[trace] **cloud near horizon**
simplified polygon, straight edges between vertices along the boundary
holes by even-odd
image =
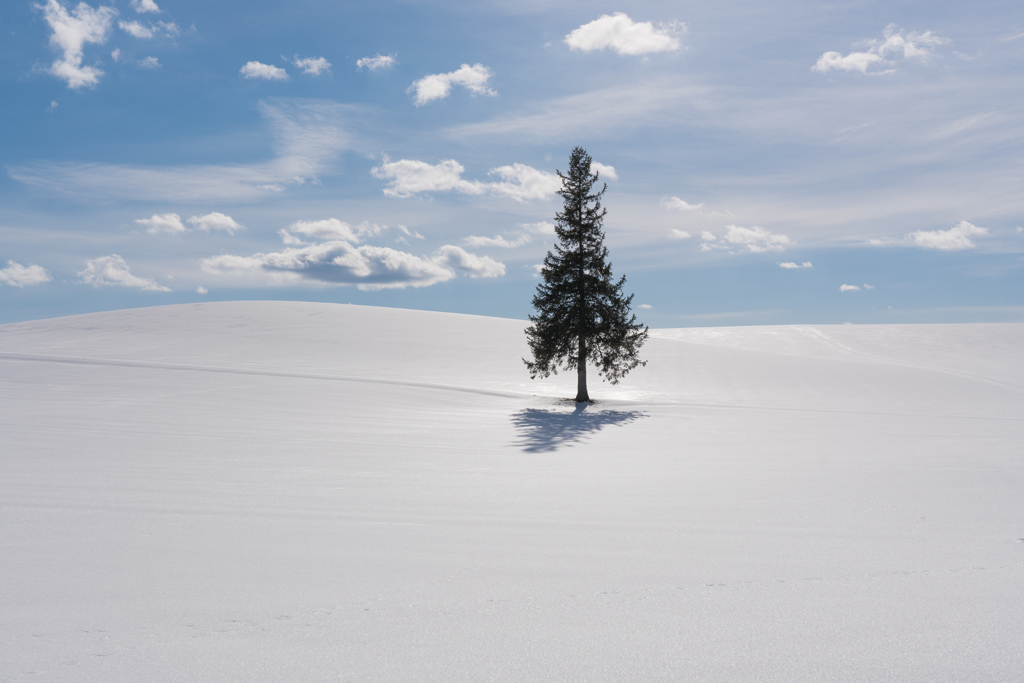
[[[580,26],[564,37],[564,43],[572,49],[587,52],[606,49],[610,49],[621,55],[629,56],[652,53],[679,51],[681,46],[676,34],[686,32],[686,24],[679,22],[672,22],[655,26],[650,22],[634,22],[626,13],[616,12],[610,15],[603,15],[597,19]]]
[[[96,287],[107,286],[120,286],[138,289],[144,291],[151,291],[170,292],[170,289],[157,283],[151,279],[138,277],[130,273],[130,268],[122,257],[116,254],[112,254],[87,261],[85,269],[77,273],[83,283]]]
[[[428,75],[414,82],[409,88],[407,92],[415,92],[415,105],[419,107],[434,100],[447,98],[450,94],[452,85],[459,85],[464,87],[474,95],[479,94],[494,96],[499,94],[488,86],[488,81],[493,74],[489,68],[478,63],[472,66],[463,63],[458,70],[452,72]]]
[[[222,255],[203,259],[200,264],[203,270],[214,274],[267,276],[269,284],[312,282],[333,285],[355,285],[363,291],[425,287],[450,280],[460,273],[472,278],[501,276],[505,274],[505,265],[488,257],[475,255],[453,245],[443,245],[428,257],[422,257],[387,247],[368,245],[354,246],[365,236],[378,233],[385,229],[375,225],[353,226],[333,218],[322,221],[296,222],[280,233],[285,244],[296,244],[292,231],[312,237],[327,237],[326,241],[297,247],[287,247],[279,252],[259,253],[249,256]]]
[[[6,268],[0,269],[0,284],[4,284],[20,288],[26,286],[36,285],[51,281],[52,278],[44,268],[38,265],[34,265],[24,266],[12,260],[8,260]]]

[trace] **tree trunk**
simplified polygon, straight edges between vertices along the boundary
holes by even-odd
[[[586,343],[582,336],[579,338],[579,348],[577,364],[578,390],[575,402],[590,402],[586,380]]]

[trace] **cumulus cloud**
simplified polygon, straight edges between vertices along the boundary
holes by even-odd
[[[261,63],[257,61],[249,61],[240,70],[240,74],[247,79],[280,80],[288,80],[288,74],[284,69],[271,65]]]
[[[415,92],[415,106],[421,106],[431,101],[448,97],[450,93],[452,85],[461,85],[474,94],[497,95],[496,91],[488,87],[488,80],[493,75],[490,69],[478,63],[474,65],[462,64],[458,70],[448,73],[434,74],[426,76],[416,81],[409,87],[408,92]]]
[[[800,264],[793,262],[783,262],[778,264],[781,268],[786,269],[790,269],[813,268],[812,262],[806,261]]]
[[[672,239],[683,240],[692,238],[689,232],[677,229],[670,230],[669,237]]]
[[[673,196],[673,197],[662,198],[659,203],[662,208],[669,210],[675,210],[685,212],[692,212],[700,209],[705,205],[703,202],[698,204],[691,204],[677,197]]]
[[[36,285],[50,281],[52,278],[44,268],[38,265],[34,265],[24,266],[12,260],[8,260],[6,268],[0,269],[0,284],[4,284],[21,288],[28,285]]]
[[[855,285],[842,284],[839,288],[839,292],[855,291],[859,291],[861,287]]]
[[[491,169],[488,174],[498,176],[501,180],[497,182],[485,183],[478,181],[469,181],[462,178],[464,167],[455,160],[444,160],[435,165],[420,161],[404,159],[392,162],[385,156],[381,164],[370,171],[377,178],[391,180],[390,186],[383,191],[388,196],[405,198],[419,193],[449,191],[473,195],[489,193],[510,197],[521,202],[546,197],[561,188],[561,182],[557,175],[517,163]]]
[[[821,55],[811,70],[826,73],[832,70],[855,71],[865,74],[872,68],[878,66],[892,66],[891,59],[901,57],[907,59],[924,59],[931,55],[936,46],[951,42],[946,38],[938,36],[929,31],[923,33],[909,32],[897,28],[895,24],[890,24],[884,31],[884,40],[871,40],[866,42],[867,50],[851,52],[845,56],[838,52],[830,51]]]
[[[119,28],[136,38],[143,39],[152,38],[155,34],[155,28],[151,26],[147,27],[137,21],[122,21],[118,23]]]
[[[735,225],[729,225],[725,237],[729,243],[747,248],[752,252],[781,251],[793,242],[785,235],[777,235],[757,226],[751,228],[747,228]]]
[[[151,69],[159,68],[161,66],[156,56],[150,56],[138,61],[138,65],[140,68]]]
[[[241,225],[231,217],[225,214],[218,212],[213,212],[203,215],[190,217],[187,221],[195,228],[204,232],[209,232],[217,230],[225,231],[232,235],[237,230],[244,230],[245,226]]]
[[[63,57],[53,62],[49,70],[50,74],[67,82],[69,88],[94,87],[105,72],[95,67],[82,65],[84,45],[92,43],[101,45],[106,42],[114,19],[118,13],[113,7],[99,7],[94,9],[82,1],[70,12],[57,0],[48,0],[47,4],[42,7],[45,20],[52,31],[49,42],[51,47],[62,52]]]
[[[162,233],[175,234],[181,234],[187,232],[188,230],[177,213],[168,213],[166,214],[155,214],[146,219],[137,219],[135,223],[141,225],[146,226],[148,234],[158,234]]]
[[[286,248],[279,252],[261,253],[248,257],[225,255],[204,259],[201,263],[202,268],[210,273],[260,274],[269,275],[274,282],[292,282],[311,281],[325,284],[354,285],[365,291],[411,287],[425,287],[452,279],[458,270],[472,277],[496,277],[505,274],[505,265],[492,259],[471,254],[454,245],[445,245],[430,257],[420,257],[390,248],[367,245],[355,246],[344,240],[333,240],[297,248]]]
[[[515,248],[532,242],[539,235],[555,235],[555,226],[544,221],[536,223],[519,224],[520,230],[508,238],[500,235],[492,237],[474,236],[467,236],[463,242],[469,246],[482,247]]]
[[[317,76],[324,72],[330,72],[331,63],[323,57],[314,57],[299,58],[296,54],[291,62],[296,66],[300,68],[307,74]]]
[[[157,291],[170,292],[169,288],[160,285],[153,280],[132,275],[128,265],[122,257],[116,254],[89,260],[84,270],[77,273],[85,284],[90,284],[95,287],[115,285],[139,289],[143,291]]]
[[[159,14],[160,10],[154,0],[131,0],[131,4],[137,13],[145,13],[150,12]]]
[[[875,289],[875,286],[871,285],[865,283],[863,286],[865,290],[871,290]]]
[[[651,309],[654,307],[648,304],[639,304],[638,308],[648,310],[646,309]]]
[[[111,58],[116,62],[121,61],[121,51],[118,47],[111,52]]]
[[[503,166],[488,171],[489,175],[496,175],[502,178],[502,182],[486,184],[487,189],[493,193],[510,197],[518,201],[523,202],[533,199],[542,199],[554,193],[561,188],[561,180],[557,175],[522,164],[516,163],[510,166]]]
[[[390,69],[397,65],[396,55],[381,55],[379,53],[373,57],[368,57],[360,58],[356,63],[358,69],[366,68],[371,71],[378,71]]]
[[[195,291],[196,294],[200,294],[204,295],[208,293],[208,289],[203,286],[198,286]]]
[[[618,177],[614,167],[596,162],[592,162],[590,168],[591,174],[599,174],[609,180],[618,180]]]
[[[279,234],[286,245],[299,245],[306,244],[302,237],[312,240],[330,241],[337,240],[358,243],[370,236],[378,235],[388,230],[388,226],[366,223],[355,226],[335,218],[314,221],[297,221],[291,224],[287,230],[280,230]],[[407,228],[399,226],[399,230],[406,235],[421,237],[417,234],[410,233]]]
[[[949,251],[962,250],[975,248],[976,244],[969,238],[973,237],[989,235],[989,229],[976,226],[964,220],[948,230],[926,231],[916,231],[906,236],[921,248]]]
[[[616,12],[611,15],[603,15],[597,19],[581,26],[565,36],[564,41],[571,49],[586,52],[597,50],[610,49],[621,55],[637,55],[651,53],[676,51],[680,49],[680,43],[675,34],[685,32],[686,25],[679,22],[655,25],[650,22],[635,22],[622,12]]]

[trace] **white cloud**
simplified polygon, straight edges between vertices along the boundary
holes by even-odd
[[[229,216],[219,212],[213,212],[200,216],[192,216],[187,221],[197,229],[204,232],[210,232],[216,230],[221,230],[233,235],[235,230],[244,230],[246,227],[242,225]]]
[[[111,57],[115,62],[119,62],[121,59],[121,52],[119,48],[115,48],[111,53]]]
[[[288,80],[288,74],[284,69],[271,65],[264,64],[257,61],[249,61],[240,70],[240,74],[247,79],[280,80]]]
[[[691,234],[685,231],[677,229],[670,230],[669,237],[672,239],[683,240],[692,238]]]
[[[812,262],[806,261],[800,264],[793,262],[783,262],[778,264],[781,268],[786,269],[790,269],[813,268]]]
[[[54,192],[61,192],[93,198],[166,201],[209,202],[250,200],[281,192],[287,187],[301,184],[323,172],[330,171],[338,154],[351,143],[347,122],[362,111],[359,107],[315,100],[288,101],[275,99],[257,104],[271,133],[275,156],[267,161],[234,165],[192,165],[149,167],[95,163],[57,163],[41,162],[26,166],[9,166],[5,168],[12,178]]]
[[[8,260],[6,268],[0,269],[0,284],[4,284],[17,287],[23,287],[27,285],[34,285],[44,283],[50,281],[51,277],[43,267],[36,265],[23,266],[12,260]]]
[[[147,219],[137,219],[135,222],[140,225],[147,226],[147,232],[150,234],[158,234],[162,233],[175,234],[181,234],[187,232],[188,230],[177,213],[169,213],[165,214],[155,214]]]
[[[859,291],[861,287],[855,285],[842,284],[839,288],[839,292],[855,291]]]
[[[715,242],[718,238],[712,233],[708,231],[701,231],[701,239],[706,242]]]
[[[857,71],[865,75],[874,66],[889,65],[888,57],[896,57],[924,59],[931,55],[936,46],[950,42],[949,39],[937,36],[930,31],[922,33],[912,32],[908,34],[891,23],[884,31],[884,41],[875,40],[867,41],[868,51],[852,52],[845,56],[833,51],[823,53],[811,70],[825,73],[831,70]]]
[[[310,281],[328,284],[355,285],[362,290],[375,290],[411,287],[425,287],[454,278],[457,270],[473,277],[494,277],[505,274],[504,265],[487,257],[476,256],[452,245],[442,246],[432,257],[424,258],[389,248],[366,245],[356,247],[343,240],[334,240],[298,248],[287,248],[279,252],[256,254],[250,257],[226,255],[204,259],[201,263],[203,269],[212,273],[267,274],[275,283]]]
[[[564,41],[571,49],[586,52],[609,48],[621,55],[634,55],[680,50],[680,43],[675,33],[685,32],[686,25],[675,21],[668,24],[659,24],[657,28],[650,22],[635,22],[622,12],[616,12],[611,15],[603,15],[597,19],[581,26],[565,36]]]
[[[1024,233],[1024,227],[1018,226],[1016,228],[1016,232],[1019,233]]]
[[[783,251],[786,246],[794,243],[787,235],[777,235],[759,227],[747,228],[735,225],[729,225],[724,239],[734,245],[747,247],[752,252]]]
[[[669,210],[674,210],[686,212],[692,212],[700,209],[705,205],[703,202],[698,204],[691,204],[677,197],[673,196],[674,197],[662,198],[658,204],[663,208]]]
[[[465,194],[478,195],[488,192],[512,198],[520,202],[545,198],[561,188],[561,182],[557,175],[518,163],[491,169],[488,174],[500,176],[501,181],[489,183],[465,180],[461,177],[465,168],[455,160],[444,160],[435,165],[420,161],[404,159],[392,162],[385,156],[381,164],[370,171],[376,178],[391,180],[390,186],[383,191],[388,196],[405,198],[419,193],[430,192],[453,191]]]
[[[140,68],[151,69],[159,68],[161,66],[156,56],[150,56],[138,61],[138,65]]]
[[[151,279],[141,278],[131,274],[128,265],[122,257],[116,254],[112,254],[87,261],[86,269],[77,273],[85,284],[90,284],[95,287],[115,285],[139,289],[145,291],[157,291],[170,292],[169,288],[160,285]]]
[[[474,65],[462,64],[460,68],[454,72],[428,75],[416,81],[409,87],[408,92],[415,91],[415,106],[421,106],[436,99],[442,99],[449,96],[452,85],[461,85],[474,94],[495,95],[498,93],[487,86],[489,78],[493,75],[490,69],[478,63]]]
[[[484,184],[477,181],[467,181],[460,178],[465,168],[455,160],[444,160],[435,165],[420,161],[404,159],[392,162],[385,156],[381,164],[370,171],[377,178],[391,180],[391,185],[383,191],[385,195],[395,197],[409,197],[422,192],[455,191],[466,194],[482,194],[485,190]]]
[[[989,234],[989,229],[976,226],[964,220],[948,230],[942,231],[918,231],[910,233],[907,237],[920,247],[930,249],[949,251],[971,249],[977,245],[969,238],[975,236],[984,236]]]
[[[618,177],[614,167],[596,162],[592,162],[590,168],[591,174],[599,173],[607,179],[612,180],[618,180]]]
[[[335,218],[313,221],[297,221],[291,224],[287,230],[280,230],[279,234],[286,245],[301,245],[307,243],[291,233],[296,233],[312,240],[331,241],[339,240],[358,243],[369,237],[381,234],[389,229],[386,225],[371,224],[366,222],[356,226],[351,225]],[[423,238],[417,233],[412,233],[405,227],[399,225],[398,229],[405,235]]]
[[[487,173],[502,177],[502,182],[486,184],[487,189],[493,193],[510,197],[520,202],[524,202],[533,199],[542,199],[554,193],[562,187],[561,179],[557,175],[515,162],[512,166],[504,166],[493,169]]]
[[[521,234],[514,239],[510,240],[502,236],[487,237],[479,236],[469,236],[464,239],[464,243],[473,247],[487,247],[510,248],[515,248],[531,242],[533,237],[527,234]]]
[[[646,309],[651,309],[654,307],[648,304],[639,304],[638,308],[648,310]]]
[[[84,45],[91,43],[101,45],[106,42],[112,23],[117,11],[111,7],[101,7],[94,9],[82,1],[70,12],[57,0],[49,0],[43,8],[44,17],[53,32],[50,38],[50,46],[63,52],[63,57],[55,61],[49,69],[50,74],[67,82],[69,88],[94,87],[105,72],[93,66],[82,66]]]
[[[196,294],[200,294],[204,295],[208,293],[208,289],[203,286],[198,286],[195,291]]]
[[[871,285],[865,283],[862,287],[866,290],[871,290],[875,289],[875,286]]]
[[[360,58],[357,62],[357,69],[367,68],[371,71],[377,71],[391,69],[398,63],[395,55],[380,55],[379,52],[376,56]]]
[[[59,105],[59,104],[56,100],[52,100],[50,104],[47,109],[52,110],[56,109]]]
[[[131,4],[137,13],[144,13],[148,12],[157,13],[161,11],[154,0],[131,0]]]
[[[303,58],[299,58],[296,54],[291,61],[295,66],[301,68],[305,74],[317,76],[324,72],[330,72],[331,63],[323,57],[311,58],[313,57]]]
[[[467,252],[459,247],[452,245],[446,245],[438,249],[432,260],[437,264],[460,271],[473,278],[484,277],[497,277],[505,274],[505,265],[486,256],[480,256]]]
[[[122,21],[118,23],[119,28],[136,38],[143,39],[152,38],[155,34],[155,28],[151,26],[147,27],[137,21]]]

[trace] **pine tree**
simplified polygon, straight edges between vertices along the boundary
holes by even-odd
[[[625,297],[622,292],[626,277],[614,283],[602,226],[606,212],[599,201],[607,188],[606,183],[599,192],[592,192],[600,173],[591,171],[591,158],[582,147],[572,149],[567,174],[558,173],[563,185],[558,193],[563,199],[563,210],[555,215],[558,244],[546,255],[540,275],[543,279],[532,301],[536,314],[529,316],[532,325],[525,330],[534,361],[524,360],[532,378],[554,375],[560,366],[577,371],[578,387],[575,402],[589,402],[586,367],[588,359],[596,365],[600,374],[614,385],[636,366],[647,364],[638,357],[639,350],[648,337],[648,331],[629,310],[633,296]]]

